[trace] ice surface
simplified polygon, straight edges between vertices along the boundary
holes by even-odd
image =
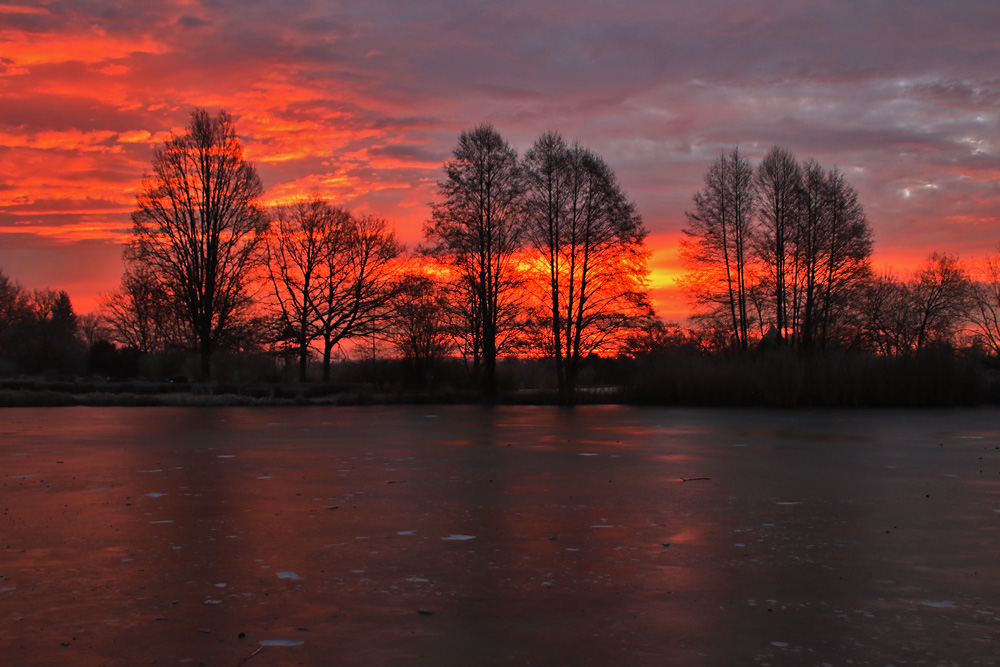
[[[0,528],[0,664],[178,664],[186,658],[209,665],[324,664],[456,664],[787,665],[910,664],[988,664],[997,662],[993,638],[1000,627],[1000,579],[994,577],[1000,502],[993,490],[1000,477],[1000,409],[943,411],[730,410],[609,407],[441,406],[440,419],[422,419],[427,407],[288,408],[38,410],[29,418],[64,427],[61,434],[0,435]],[[44,445],[41,455],[11,461],[5,452],[28,451]],[[282,639],[305,642],[286,650],[257,642]],[[52,487],[6,476],[29,473],[27,468]],[[0,432],[11,418],[29,413],[0,410]],[[710,482],[672,483],[688,474],[712,478]],[[217,458],[210,448],[241,451],[231,459]],[[135,472],[158,464],[163,480]],[[288,424],[280,429],[260,428],[277,415]],[[954,439],[966,433],[984,434],[984,441]],[[266,486],[248,483],[272,475]]]

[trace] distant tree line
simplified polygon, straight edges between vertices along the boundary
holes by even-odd
[[[49,369],[65,369],[72,372],[78,368],[84,346],[80,338],[81,328],[67,292],[46,289],[27,291],[0,269],[0,374],[9,375],[20,373],[41,373]]]
[[[872,271],[873,233],[857,193],[843,174],[775,147],[756,166],[734,148],[711,164],[689,210],[681,249],[688,271],[682,282],[697,308],[689,326],[664,323],[654,313],[647,295],[646,227],[609,166],[593,151],[547,132],[520,156],[493,127],[484,124],[460,134],[425,225],[423,243],[408,253],[386,219],[356,214],[317,196],[266,208],[258,172],[244,156],[230,115],[196,110],[186,131],[158,147],[137,196],[121,285],[103,298],[99,314],[77,317],[65,292],[25,290],[0,271],[0,373],[212,378],[214,373],[242,381],[381,381],[409,391],[464,386],[491,397],[502,388],[550,388],[561,401],[573,401],[581,383],[637,387],[636,401],[791,404],[798,400],[820,404],[879,403],[878,391],[894,392],[930,382],[912,368],[934,369],[939,378],[961,375],[947,359],[976,360],[980,380],[991,375],[1000,355],[1000,251],[977,266],[934,252],[910,277]],[[967,400],[920,394],[908,403]],[[895,379],[882,385],[871,382],[871,372]]]

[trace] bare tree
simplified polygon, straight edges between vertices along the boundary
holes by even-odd
[[[871,277],[865,283],[858,306],[862,324],[863,336],[870,351],[887,356],[896,356],[909,353],[915,345],[918,323],[916,315],[912,308],[912,296],[909,284],[887,273]]]
[[[901,281],[889,275],[879,276],[869,281],[860,307],[866,336],[875,351],[887,355],[918,354],[935,345],[951,346],[968,309],[972,285],[964,268],[955,256],[933,252],[908,281]]]
[[[998,247],[998,253],[986,258],[976,273],[975,280],[971,285],[971,306],[968,311],[968,317],[977,336],[994,355],[1000,355],[1000,247]]]
[[[111,340],[121,345],[134,348],[145,354],[165,351],[170,344],[177,342],[176,315],[174,305],[167,291],[148,266],[135,263],[127,265],[118,290],[102,297],[99,311],[102,319],[107,323]]]
[[[546,305],[547,352],[554,357],[559,391],[568,400],[572,399],[580,369],[590,355],[604,349],[611,341],[623,340],[626,333],[652,314],[646,295],[646,251],[644,247],[645,230],[633,204],[625,196],[613,172],[602,159],[578,145],[568,146],[557,133],[542,135],[524,157],[528,186],[525,206],[528,222],[527,233],[546,288],[540,295]]]
[[[760,199],[759,214],[760,226],[755,245],[757,253],[766,269],[766,277],[771,297],[775,327],[781,340],[786,340],[794,337],[794,325],[792,303],[794,283],[795,255],[790,251],[794,248],[797,222],[800,213],[801,169],[790,152],[774,146],[758,166],[756,179]]]
[[[708,314],[724,312],[732,340],[738,349],[748,350],[749,331],[754,316],[749,307],[750,290],[753,283],[751,274],[753,227],[758,197],[754,181],[754,169],[735,147],[728,155],[722,154],[705,174],[705,188],[694,195],[694,212],[687,212],[688,226],[682,230],[685,236],[681,243],[681,251],[688,269],[685,282],[697,302],[708,309]]]
[[[919,268],[912,283],[912,301],[911,308],[917,316],[917,328],[914,348],[919,353],[932,343],[951,344],[966,310],[970,293],[971,284],[966,271],[956,256],[934,252]]]
[[[241,315],[251,303],[248,286],[254,276],[259,247],[268,225],[258,201],[263,189],[255,167],[245,159],[230,116],[223,111],[213,118],[206,110],[196,109],[185,134],[173,137],[153,152],[152,173],[145,174],[132,217],[132,238],[127,258],[151,269],[176,305],[200,352],[202,376],[211,377],[211,353],[231,337]]]
[[[327,293],[333,259],[336,254],[345,255],[343,246],[347,241],[351,224],[348,212],[331,206],[321,198],[314,199],[276,208],[266,249],[268,274],[280,329],[279,336],[294,343],[299,357],[299,381],[305,381],[310,347],[320,334],[318,323],[320,305]]]
[[[827,186],[825,243],[826,251],[825,264],[819,292],[817,337],[821,347],[825,347],[834,339],[836,331],[844,325],[846,319],[853,319],[856,310],[854,301],[860,289],[872,274],[871,259],[874,245],[872,229],[859,199],[857,191],[850,185],[839,170],[835,169],[827,174]]]
[[[4,360],[14,363],[19,351],[19,339],[22,335],[24,324],[31,317],[31,311],[28,294],[18,282],[12,279],[0,269],[0,360]]]
[[[314,306],[317,337],[323,341],[323,381],[329,381],[332,351],[341,341],[370,334],[384,326],[395,286],[395,273],[393,261],[403,252],[394,232],[383,218],[372,216],[357,217],[349,215],[339,218],[339,229],[333,251],[328,254],[319,274]]]
[[[849,296],[870,274],[870,258],[872,250],[872,232],[856,192],[839,171],[826,172],[814,160],[808,160],[801,168],[801,186],[799,194],[799,215],[796,221],[789,250],[791,261],[790,319],[794,342],[804,350],[826,347],[835,337],[843,344],[845,318],[849,315]]]
[[[399,279],[393,300],[392,315],[385,334],[407,365],[411,378],[418,384],[424,384],[433,372],[435,365],[451,352],[453,345],[445,320],[446,301],[438,283],[432,277],[418,273],[406,273]]]
[[[439,201],[433,205],[431,219],[425,226],[425,254],[433,258],[450,273],[450,284],[457,293],[466,314],[462,339],[467,343],[466,351],[472,356],[474,371],[482,364],[484,393],[491,396],[496,390],[496,359],[514,341],[510,334],[516,331],[520,303],[517,255],[522,246],[523,224],[520,218],[520,210],[523,179],[516,153],[491,125],[483,125],[461,133],[452,159],[445,164],[446,179],[439,184]]]

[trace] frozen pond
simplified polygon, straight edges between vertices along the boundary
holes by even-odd
[[[0,662],[12,665],[324,665],[824,665],[994,665],[1000,657],[1000,410],[920,411],[801,411],[422,406],[358,408],[0,409]]]

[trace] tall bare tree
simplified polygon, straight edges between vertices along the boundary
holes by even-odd
[[[613,172],[601,158],[578,145],[568,146],[558,134],[550,133],[542,136],[525,155],[527,235],[546,287],[542,294],[546,307],[547,351],[555,360],[559,392],[568,400],[572,399],[580,369],[587,358],[615,340],[623,340],[626,332],[637,327],[651,312],[646,293],[647,253],[644,247],[645,230],[632,202],[625,196]]]
[[[342,341],[370,334],[384,325],[395,287],[395,272],[393,261],[402,253],[402,247],[385,219],[374,216],[348,216],[339,218],[339,229],[333,251],[327,255],[324,266],[320,269],[315,300],[315,328],[323,346],[323,381],[329,381],[333,349]]]
[[[773,147],[758,166],[756,179],[760,200],[758,215],[760,224],[755,245],[757,253],[766,269],[765,275],[771,298],[775,327],[782,341],[793,334],[792,294],[794,286],[795,255],[790,251],[794,248],[797,222],[800,213],[801,169],[790,152],[780,147]]]
[[[705,188],[694,195],[694,212],[687,212],[688,226],[682,230],[685,236],[680,245],[688,271],[685,282],[697,302],[707,307],[709,316],[724,315],[734,344],[738,349],[747,350],[753,313],[749,306],[750,292],[753,282],[750,269],[753,256],[752,242],[758,197],[754,181],[754,169],[735,147],[730,153],[721,155],[705,174]]]
[[[266,249],[268,274],[272,289],[271,293],[278,316],[281,337],[290,340],[296,346],[299,359],[299,381],[305,381],[310,347],[320,334],[318,323],[321,303],[327,295],[331,267],[336,264],[333,256],[338,255],[347,259],[344,246],[350,237],[349,230],[353,224],[348,213],[318,198],[278,207],[275,212]]]
[[[164,286],[195,341],[200,354],[202,377],[211,377],[211,353],[231,336],[240,316],[250,303],[248,286],[254,275],[259,248],[268,224],[258,201],[263,189],[255,167],[245,159],[231,117],[223,111],[213,118],[206,110],[195,109],[185,134],[173,137],[153,152],[152,171],[144,176],[132,216],[133,228],[127,258],[149,268]]]
[[[432,217],[424,227],[425,243],[424,252],[445,267],[450,274],[450,283],[456,294],[454,303],[463,305],[465,318],[461,339],[465,341],[475,370],[482,364],[484,393],[491,396],[496,390],[496,359],[513,340],[520,304],[517,256],[522,247],[523,227],[520,212],[523,177],[516,153],[491,125],[481,125],[470,131],[462,131],[452,157],[445,165],[446,179],[439,183],[439,200],[432,206]]]
[[[859,291],[872,274],[871,259],[874,244],[872,229],[859,199],[857,191],[847,182],[842,173],[835,169],[826,175],[826,187],[824,236],[821,246],[824,250],[823,262],[818,266],[818,293],[816,297],[816,316],[810,320],[815,333],[811,334],[811,340],[823,348],[836,341],[844,344],[846,320],[851,319],[856,311],[855,301]]]

